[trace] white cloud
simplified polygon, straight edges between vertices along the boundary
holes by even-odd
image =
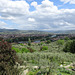
[[[0,21],[0,28],[4,28],[7,24],[2,21]]]
[[[75,4],[75,0],[59,0],[62,2],[66,3]]]
[[[38,5],[37,2],[35,2],[35,1],[30,4],[35,7]]]
[[[68,29],[75,29],[75,20],[74,22],[75,16],[75,9],[60,9],[60,11],[57,7],[57,6],[54,5],[54,3],[48,0],[44,0],[40,3],[42,4],[39,4],[36,2],[35,1],[30,4],[33,6],[34,6],[35,10],[31,12],[32,11],[29,11],[30,6],[26,1],[22,0],[22,1],[20,0],[20,1],[4,0],[0,0],[0,7],[1,19],[10,20],[15,23],[18,24],[17,27],[19,29],[28,29],[33,30],[31,29],[44,30],[59,30],[63,29],[61,30]]]
[[[36,20],[33,18],[28,18],[28,21],[33,22]]]

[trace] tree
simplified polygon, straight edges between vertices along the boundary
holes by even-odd
[[[70,39],[67,37],[64,38],[66,41]]]
[[[0,37],[0,41],[4,40],[2,39],[4,38]]]
[[[63,50],[63,51],[68,52],[75,53],[75,41],[74,39],[71,43],[71,41],[67,42]]]
[[[70,52],[70,49],[71,41],[68,41],[65,46],[63,50],[65,52]]]
[[[59,45],[63,45],[65,41],[63,40],[58,40],[57,43]]]
[[[14,68],[14,64],[15,65],[18,58],[17,59],[16,52],[15,51],[11,49],[11,44],[7,43],[7,42],[3,40],[1,41],[0,42],[0,75],[17,75],[18,71],[18,70]]]
[[[75,53],[75,39],[72,43],[71,41],[71,46],[70,47],[71,53]]]
[[[28,41],[28,45],[31,46],[31,41],[29,37]]]
[[[58,47],[59,51],[62,45],[63,45],[65,41],[63,40],[57,40]]]
[[[52,42],[49,40],[46,41],[47,45],[48,44]]]

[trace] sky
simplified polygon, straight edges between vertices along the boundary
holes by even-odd
[[[0,28],[13,29],[28,30],[42,30],[46,31],[55,30],[75,30],[75,0],[0,0]]]

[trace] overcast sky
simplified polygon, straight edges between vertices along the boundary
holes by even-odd
[[[14,29],[29,30],[75,30],[75,0],[0,0],[0,28]]]

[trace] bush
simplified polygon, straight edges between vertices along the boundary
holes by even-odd
[[[33,48],[29,47],[26,48],[31,52],[31,53],[35,51]]]
[[[67,37],[63,38],[67,41],[67,40],[71,40]]]
[[[28,42],[28,46],[31,46],[31,41],[29,37]]]
[[[2,39],[4,38],[0,37],[0,41],[4,40]]]
[[[18,48],[12,47],[12,49],[16,51],[18,53],[24,53],[25,52],[26,53],[31,51],[25,48],[20,49]]]
[[[16,52],[15,51],[11,49],[11,44],[7,43],[7,42],[3,40],[1,41],[0,42],[0,75],[18,75],[18,70],[14,68],[14,65],[17,63],[15,62],[19,60],[16,59],[18,59],[16,55]]]
[[[75,39],[74,41],[70,42],[72,41],[67,42],[64,49],[63,50],[63,51],[68,52],[75,53]]]
[[[44,44],[44,42],[41,42],[38,44],[39,46]]]
[[[65,41],[63,40],[57,40],[57,44],[59,45],[63,45]]]
[[[75,39],[72,43],[71,41],[70,51],[71,53],[75,53]]]
[[[20,43],[21,46],[24,46],[24,44]]]
[[[30,52],[28,49],[24,48],[22,48],[21,52],[23,53],[26,52],[24,53]]]
[[[11,48],[17,52],[15,53],[21,53],[21,50],[18,48],[13,47]]]
[[[48,46],[44,46],[40,48],[40,51],[48,50]]]
[[[47,45],[48,44],[52,42],[49,40],[46,41]]]
[[[65,52],[70,52],[70,49],[71,41],[68,41],[65,46],[63,50]]]

